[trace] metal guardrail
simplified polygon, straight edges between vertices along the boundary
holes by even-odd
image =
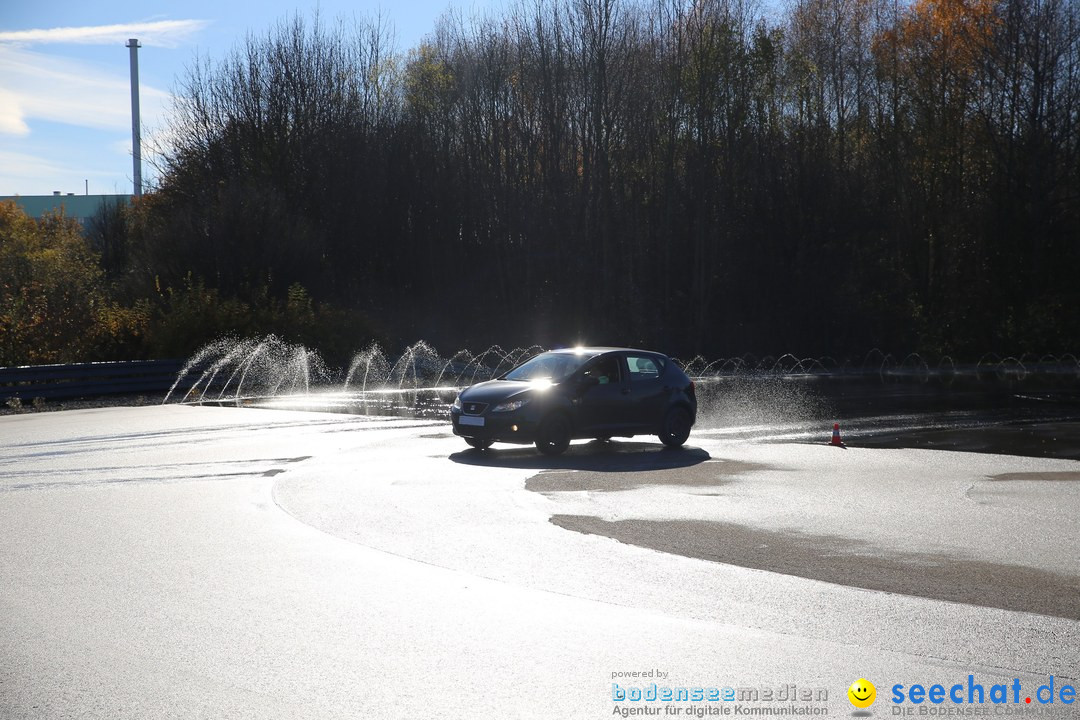
[[[149,360],[140,361],[104,362],[0,368],[0,403],[16,397],[25,402],[35,398],[54,399],[68,399],[114,395],[168,391],[185,362],[180,360]]]

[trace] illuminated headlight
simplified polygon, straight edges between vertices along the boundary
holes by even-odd
[[[452,405],[452,409],[461,410],[462,406],[460,396],[459,394],[455,399]]]
[[[530,399],[520,399],[500,404],[493,408],[492,412],[511,412],[519,409],[528,403]]]

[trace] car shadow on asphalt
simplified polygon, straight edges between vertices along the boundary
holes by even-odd
[[[533,447],[490,448],[486,450],[469,449],[450,454],[449,459],[454,462],[467,465],[542,470],[575,470],[599,472],[644,472],[685,468],[708,461],[711,457],[708,451],[695,447],[669,448],[657,443],[608,441],[592,441],[585,443],[574,443],[561,455],[552,457],[541,454]]]

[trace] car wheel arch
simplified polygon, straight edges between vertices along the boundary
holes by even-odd
[[[537,427],[543,427],[544,424],[554,419],[559,419],[566,424],[573,438],[577,424],[575,420],[574,414],[569,408],[557,407],[549,410],[542,415],[537,423]]]
[[[670,447],[681,447],[689,438],[695,419],[694,409],[687,404],[677,402],[670,405],[666,409],[657,434],[663,444]],[[672,426],[672,417],[677,419],[677,424]],[[685,417],[680,417],[673,413],[681,413]]]
[[[544,415],[538,423],[536,446],[543,454],[554,455],[560,454],[566,450],[574,436],[574,426],[568,413],[560,410],[553,410]],[[554,422],[561,423],[564,427],[564,434],[555,439],[552,443],[548,445],[549,438],[544,437]]]

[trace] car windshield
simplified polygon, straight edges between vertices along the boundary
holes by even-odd
[[[507,380],[522,381],[548,380],[553,383],[561,382],[570,376],[593,356],[586,353],[543,353],[534,357],[508,373],[502,378]]]

